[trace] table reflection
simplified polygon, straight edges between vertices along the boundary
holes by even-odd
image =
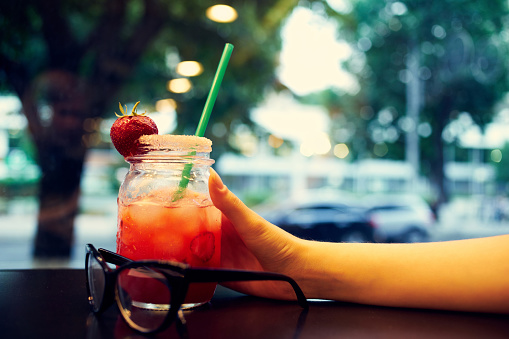
[[[509,330],[508,316],[423,310],[377,307],[335,302],[312,301],[309,310],[304,310],[296,304],[243,296],[233,298],[215,299],[204,307],[185,312],[187,334],[179,333],[175,323],[155,338],[241,338],[245,339],[256,338],[374,338],[408,338],[410,333],[412,338],[479,338],[485,336],[489,328],[489,338],[507,338]],[[144,336],[133,331],[124,323],[115,307],[99,317],[89,316],[88,338],[143,338]]]
[[[307,311],[294,302],[281,302],[249,297],[240,297],[230,300],[214,300],[210,303],[192,310],[184,311],[185,325],[172,324],[167,330],[150,337],[163,338],[236,338],[240,336],[245,339],[250,338],[298,338],[305,323]],[[87,322],[87,338],[116,338],[114,339],[145,337],[130,328],[123,320],[116,308],[113,307],[98,317],[90,313]]]
[[[509,338],[509,315],[482,314],[366,306],[339,302],[311,301],[307,314],[296,302],[282,302],[245,296],[219,286],[211,302],[205,306],[185,313],[189,338],[239,338],[244,339],[327,338],[432,338],[436,339],[467,338]],[[0,272],[0,338],[73,338],[78,339],[142,338],[146,337],[131,330],[120,317],[118,309],[115,304],[99,316],[92,315],[88,306],[84,270],[13,270]],[[182,338],[174,324],[156,338]]]

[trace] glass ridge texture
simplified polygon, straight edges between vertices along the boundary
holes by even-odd
[[[221,213],[213,205],[208,192],[209,169],[215,160],[210,159],[211,143],[209,139],[193,136],[153,135],[140,138],[140,154],[125,159],[131,166],[119,190],[118,201],[117,236],[117,253],[132,260],[168,260],[182,263],[195,267],[220,267],[221,233]],[[206,302],[211,298],[215,289],[215,283],[191,285],[186,302],[191,306]]]

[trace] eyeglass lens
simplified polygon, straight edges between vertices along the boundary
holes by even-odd
[[[91,297],[90,301],[92,305],[95,312],[97,312],[101,306],[104,295],[105,285],[105,274],[103,269],[97,259],[93,255],[89,255],[87,263],[88,267],[87,268],[89,287]]]
[[[168,284],[166,277],[161,273],[154,269],[143,267],[123,269],[119,274],[117,280],[116,291],[120,309],[126,320],[134,327],[142,331],[152,331],[160,327],[163,323],[170,309],[171,297],[171,288]]]

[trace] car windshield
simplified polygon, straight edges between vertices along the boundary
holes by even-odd
[[[390,211],[405,210],[409,211],[413,209],[409,206],[397,205],[386,205],[384,206],[376,206],[370,209],[371,212],[384,211]]]

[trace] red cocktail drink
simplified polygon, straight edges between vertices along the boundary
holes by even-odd
[[[165,206],[149,200],[143,200],[124,206],[119,204],[119,224],[117,238],[117,252],[121,255],[134,260],[149,259],[161,259],[185,263],[191,266],[204,267],[220,267],[220,241],[221,237],[220,212],[209,202],[203,205],[195,205],[195,200],[186,196],[170,206]],[[207,302],[212,296],[215,289],[215,284],[197,284],[191,286],[186,301],[188,303],[196,303]]]
[[[221,241],[221,213],[213,205],[208,194],[208,184],[209,166],[214,162],[207,157],[210,150],[210,141],[204,138],[177,136],[165,136],[155,135],[140,138],[141,144],[147,143],[147,151],[137,156],[126,158],[131,167],[119,191],[118,209],[117,253],[133,260],[166,260],[180,262],[196,267],[220,267]],[[204,303],[210,300],[215,290],[216,283],[197,283],[190,286],[185,302],[189,306]],[[183,189],[182,183],[183,173],[189,180]],[[157,294],[153,289],[146,293]],[[185,173],[185,168],[190,169],[189,173]]]

